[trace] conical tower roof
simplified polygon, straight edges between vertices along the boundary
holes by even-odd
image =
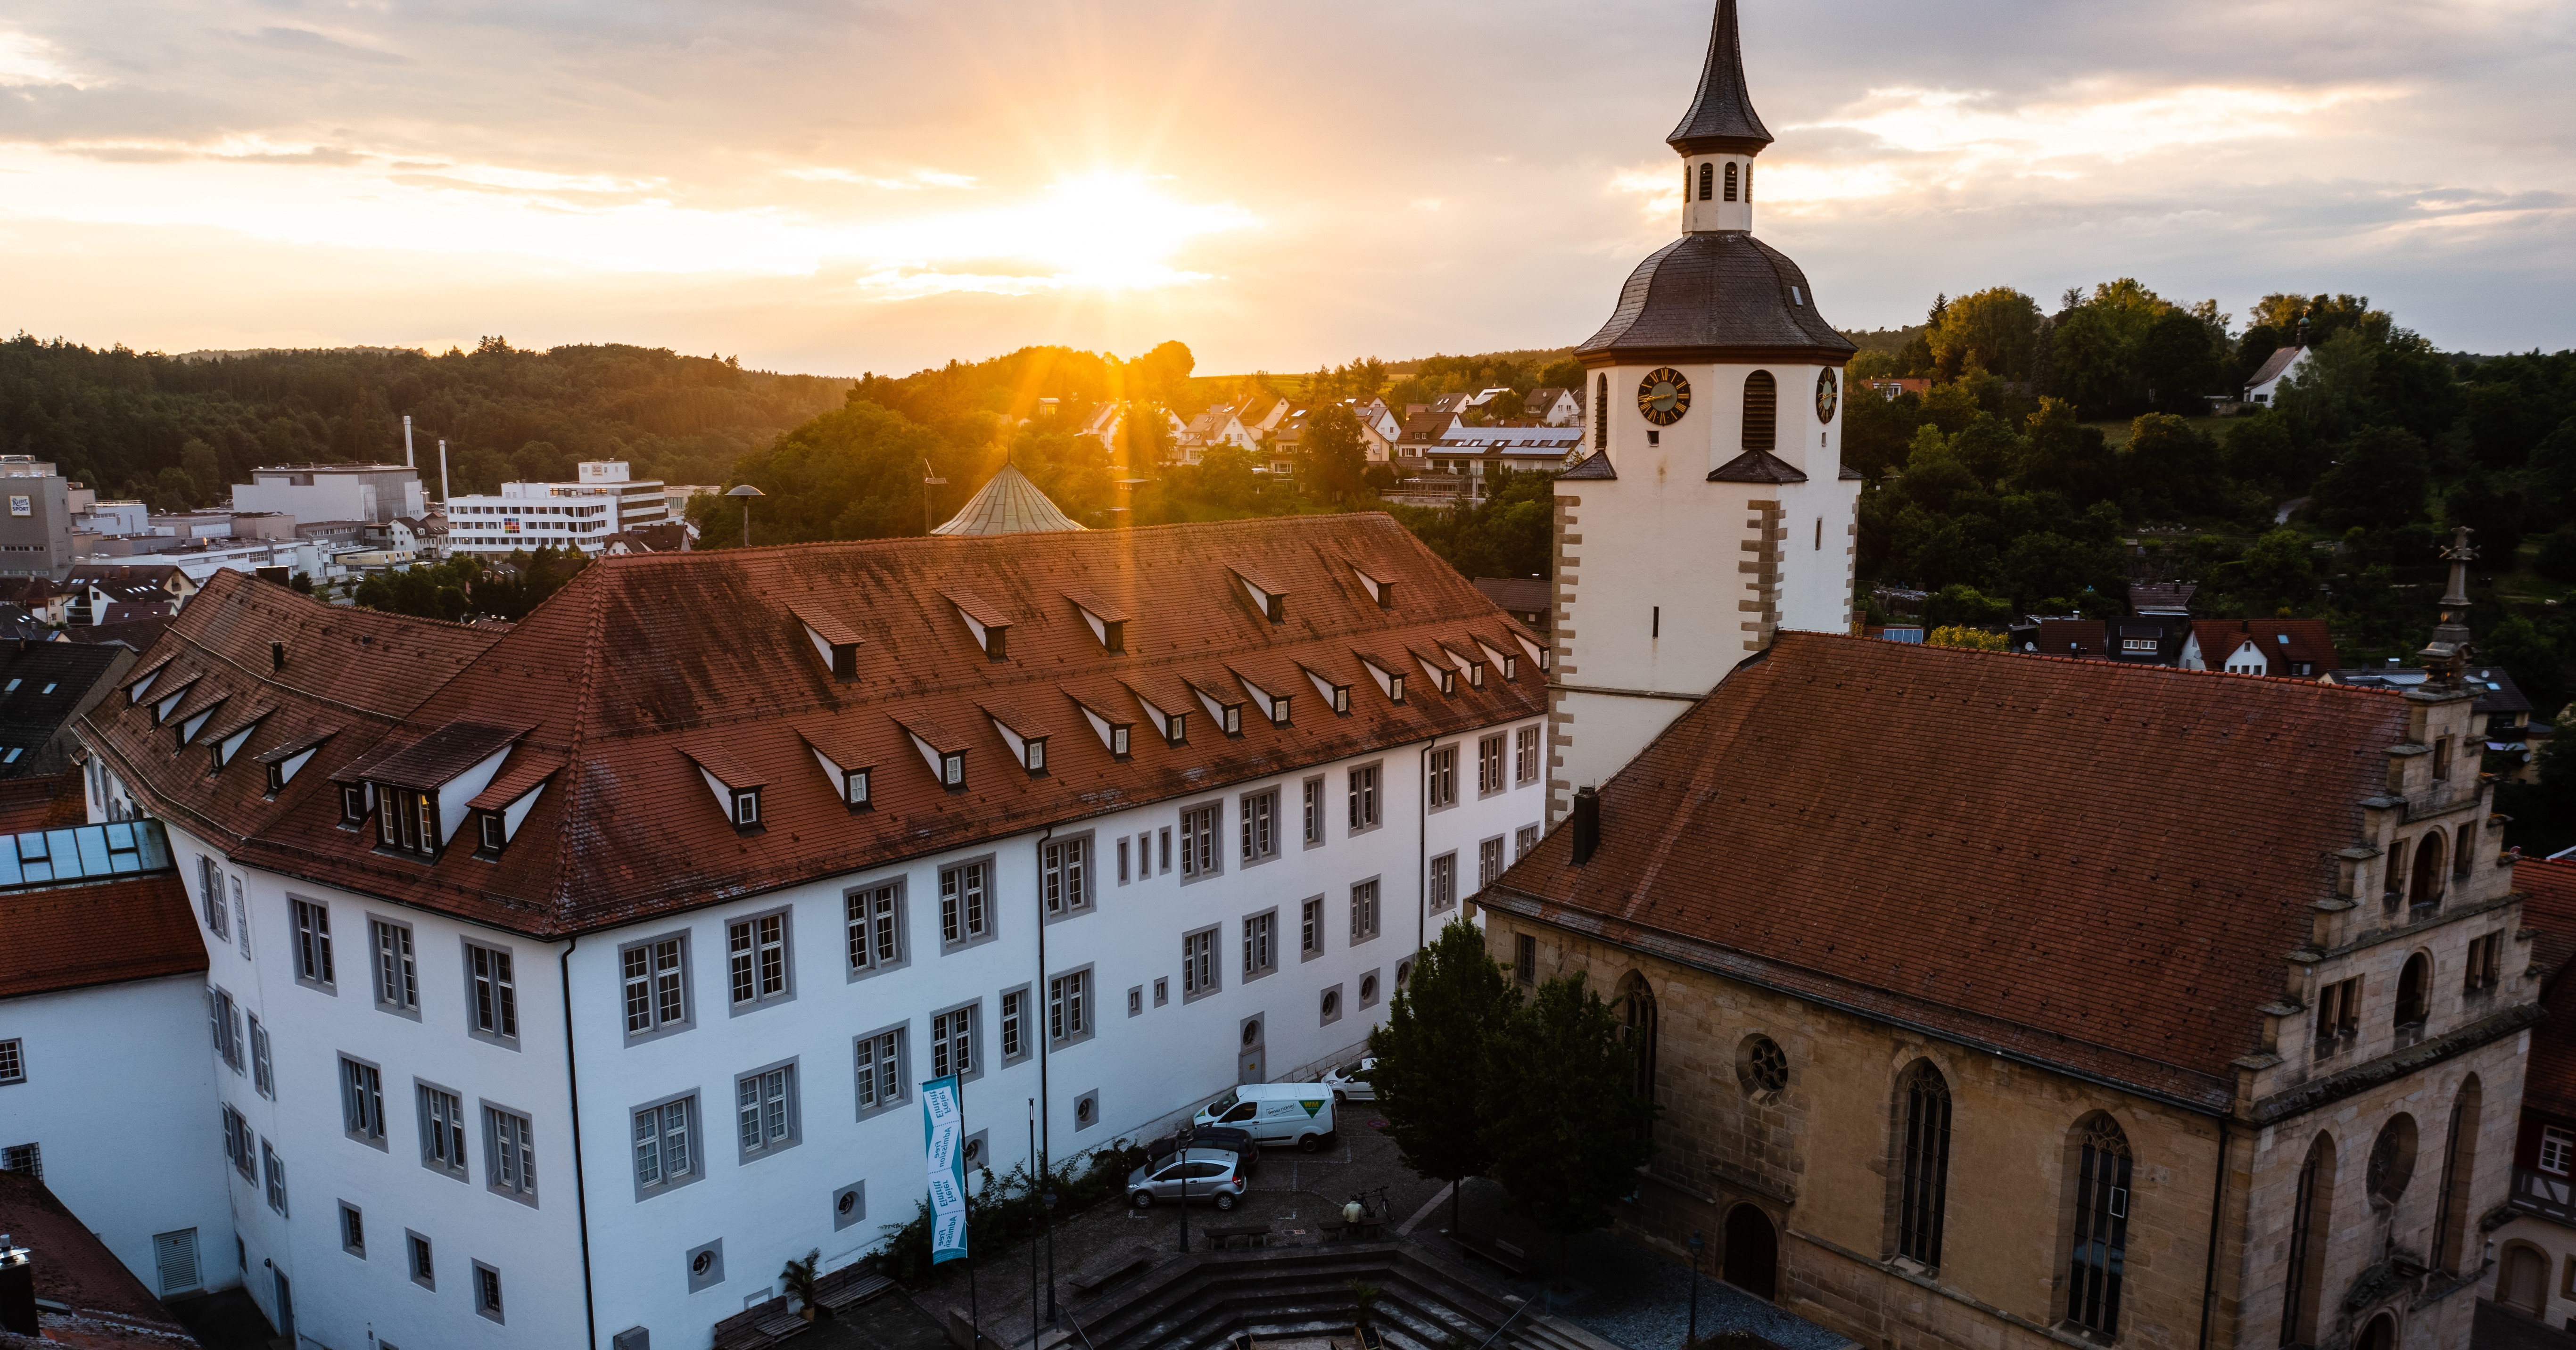
[[[1773,140],[1752,106],[1742,63],[1736,0],[1718,0],[1711,40],[1698,92],[1687,113],[1667,141],[1684,155],[1713,152],[1757,153]]]
[[[930,531],[938,536],[1015,534],[1020,533],[1078,531],[1086,529],[1061,511],[1035,483],[1007,462],[950,520]]]

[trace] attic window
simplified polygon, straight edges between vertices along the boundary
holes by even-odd
[[[1380,609],[1391,609],[1394,583],[1390,580],[1376,576],[1354,564],[1351,570],[1365,591]]]
[[[1231,569],[1253,604],[1272,624],[1284,623],[1286,591],[1247,568],[1239,565]]]
[[[737,828],[748,828],[757,826],[760,822],[761,790],[757,788],[735,790],[732,794],[731,818]]]
[[[500,812],[484,811],[478,816],[478,856],[496,857],[503,849],[507,841],[506,824]]]
[[[1007,639],[1011,621],[1003,613],[970,594],[953,593],[947,596],[959,616],[991,661],[1007,660]]]
[[[340,787],[341,811],[341,823],[344,827],[353,828],[362,825],[369,813],[368,790],[363,784],[345,784]],[[278,766],[271,766],[273,776]]]
[[[1324,701],[1336,715],[1349,715],[1349,685],[1337,682],[1310,666],[1300,666]]]
[[[262,713],[219,737],[211,744],[212,770],[219,773],[236,755],[267,715]]]
[[[384,849],[436,860],[444,837],[440,824],[439,802],[436,794],[378,784],[375,792],[385,807],[378,813],[380,844]]]
[[[1124,631],[1127,614],[1090,593],[1066,592],[1066,598],[1073,603],[1106,654],[1125,654]]]
[[[948,752],[941,757],[941,779],[943,786],[953,789],[963,788],[963,752]]]
[[[1123,760],[1129,756],[1132,724],[1115,720],[1082,696],[1067,693],[1107,750],[1115,757]]]
[[[1042,737],[1036,737],[1025,740],[1024,765],[1032,775],[1043,773],[1046,768],[1046,739]]]
[[[1291,697],[1283,695],[1274,700],[1270,709],[1270,719],[1275,726],[1291,726]]]
[[[178,745],[183,748],[192,742],[198,733],[221,707],[224,701],[219,699],[181,720],[177,730]]]
[[[836,681],[849,682],[856,679],[856,654],[861,641],[858,633],[846,623],[815,606],[795,606],[790,610],[800,621],[807,637]]]

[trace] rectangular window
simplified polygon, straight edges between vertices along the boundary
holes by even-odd
[[[1380,766],[1372,764],[1351,769],[1348,776],[1348,831],[1355,834],[1376,827],[1380,822],[1379,788]]]
[[[738,1141],[745,1157],[762,1156],[795,1143],[794,1065],[789,1064],[758,1071],[739,1077],[736,1086]]]
[[[1185,1000],[1216,989],[1213,953],[1216,929],[1185,935],[1183,940],[1184,960],[1184,992]]]
[[[975,1008],[970,1006],[935,1015],[931,1020],[932,1042],[932,1076],[936,1078],[954,1075],[962,1078],[973,1074],[975,1065],[973,1052]]]
[[[362,1213],[357,1207],[342,1202],[340,1206],[342,1243],[344,1251],[363,1259],[365,1255],[365,1237]]]
[[[363,1142],[381,1145],[386,1134],[381,1073],[376,1066],[343,1057],[340,1061],[344,1117],[344,1133]]]
[[[376,1000],[379,1006],[395,1011],[416,1012],[418,1008],[417,974],[411,929],[406,925],[380,920],[370,920],[370,936],[375,958]]]
[[[1454,852],[1432,858],[1429,862],[1428,885],[1428,908],[1434,912],[1443,911],[1455,905],[1457,899],[1456,888],[1457,857]]]
[[[1514,844],[1514,860],[1524,857],[1537,847],[1541,837],[1540,827],[1536,825],[1521,826],[1515,833]]]
[[[335,983],[327,907],[303,900],[290,900],[294,932],[295,973],[297,980],[327,988]]]
[[[252,937],[243,883],[238,876],[228,878],[231,896],[235,931],[241,955],[246,961],[252,957]]]
[[[1128,884],[1130,880],[1131,839],[1122,835],[1117,841],[1117,882],[1122,886]]]
[[[696,1176],[694,1125],[695,1097],[691,1097],[644,1108],[632,1113],[636,1177],[638,1192],[648,1192],[674,1185]]]
[[[517,1035],[515,988],[511,953],[468,942],[465,947],[469,976],[473,1029],[485,1035],[505,1039],[515,1039]]]
[[[898,887],[892,883],[851,892],[845,898],[845,914],[847,954],[852,973],[885,970],[903,964],[902,929]],[[946,894],[942,893],[943,917],[950,903]],[[738,985],[736,999],[742,1001]],[[943,889],[948,878],[943,873]]]
[[[675,936],[640,943],[621,949],[621,960],[627,1035],[636,1036],[671,1029],[687,1022],[683,938]]]
[[[268,1140],[262,1139],[260,1145],[262,1168],[265,1179],[265,1196],[269,1207],[283,1217],[289,1214],[285,1168]]]
[[[2474,996],[2493,990],[2500,980],[2501,946],[2502,933],[2487,934],[2471,940],[2467,947],[2463,990],[2464,996]]]
[[[1084,912],[1088,905],[1086,862],[1087,839],[1050,840],[1041,849],[1041,882],[1045,911],[1051,918]]]
[[[1023,989],[1002,993],[1000,1004],[1000,1033],[1001,1051],[1006,1062],[1019,1059],[1027,1053],[1024,1038],[1025,1005],[1027,994]]]
[[[1372,939],[1379,934],[1379,886],[1375,879],[1352,886],[1350,902],[1350,941],[1355,944]]]
[[[1276,913],[1265,913],[1249,917],[1244,921],[1243,938],[1243,973],[1246,979],[1269,973],[1276,968],[1275,933]]]
[[[1515,781],[1520,784],[1529,784],[1538,780],[1540,769],[1540,727],[1533,725],[1517,729],[1515,736]]]
[[[858,1068],[858,1110],[863,1114],[901,1104],[904,1099],[904,1033],[900,1031],[882,1031],[874,1036],[859,1036],[854,1065]]]
[[[1514,978],[1520,985],[1533,986],[1536,982],[1536,946],[1534,936],[1529,934],[1516,934],[1514,940]]]
[[[423,1165],[461,1178],[465,1175],[466,1159],[465,1116],[460,1097],[450,1092],[423,1083],[418,1088],[422,1135]]]
[[[1480,842],[1479,851],[1479,889],[1491,885],[1505,869],[1504,840],[1499,836]]]
[[[1087,1034],[1089,1026],[1086,996],[1087,972],[1077,972],[1052,978],[1049,983],[1049,1033],[1052,1040],[1060,1042],[1078,1039]]]
[[[1278,797],[1276,789],[1246,796],[1241,800],[1240,839],[1240,861],[1247,865],[1278,856],[1275,831]]]
[[[1217,868],[1213,842],[1218,829],[1221,804],[1209,804],[1184,810],[1180,813],[1181,873],[1185,880],[1216,873]]]
[[[1161,828],[1159,846],[1160,860],[1159,869],[1162,874],[1170,874],[1173,863],[1173,831],[1169,826]]]
[[[244,1116],[228,1104],[222,1107],[222,1121],[224,1130],[226,1155],[246,1181],[256,1181],[256,1163],[253,1145],[254,1136]]]
[[[728,925],[728,952],[732,1002],[738,1009],[787,994],[784,912],[734,922]]]
[[[497,1322],[503,1321],[501,1278],[497,1269],[476,1261],[473,1265],[475,1276],[477,1314]]]
[[[255,1089],[260,1095],[274,1100],[276,1096],[269,1037],[266,1029],[255,1015],[249,1015],[248,1020],[249,1041],[252,1076]]]
[[[19,1038],[0,1040],[0,1085],[11,1085],[25,1083],[26,1077],[23,1044]]]
[[[1325,809],[1322,804],[1323,780],[1319,778],[1309,778],[1302,783],[1301,837],[1303,843],[1309,846],[1319,845],[1325,842],[1322,814]]]
[[[220,939],[229,943],[226,902],[224,896],[224,881],[220,865],[214,858],[201,856],[200,861],[202,903],[206,926]]]
[[[1324,898],[1316,897],[1304,901],[1301,906],[1301,958],[1309,958],[1323,954]]]
[[[942,941],[953,946],[979,941],[990,934],[988,883],[988,865],[981,860],[941,869],[940,879]],[[1125,844],[1122,839],[1121,850],[1123,881]]]
[[[406,1232],[410,1277],[417,1283],[430,1288],[435,1288],[435,1271],[432,1245],[429,1239],[415,1232]]]
[[[208,1004],[213,1043],[223,1061],[237,1073],[243,1071],[243,1059],[238,1035],[234,1004],[228,992],[209,987],[206,995]]]
[[[1430,809],[1439,809],[1455,805],[1457,799],[1457,769],[1458,749],[1454,744],[1434,749],[1428,756],[1427,802]]]
[[[2576,1133],[2557,1126],[2543,1126],[2538,1161],[2539,1170],[2563,1177],[2569,1174],[2572,1162],[2576,1162]]]
[[[2319,990],[2315,1026],[2315,1052],[2318,1057],[2327,1057],[2337,1053],[2356,1038],[2359,1026],[2362,980],[2357,976],[2325,985]]]
[[[1505,786],[1504,772],[1505,738],[1499,733],[1481,739],[1478,744],[1477,781],[1479,795],[1489,795],[1503,790]]]
[[[525,1115],[487,1104],[483,1110],[487,1165],[487,1185],[493,1190],[518,1198],[533,1199],[536,1193],[531,1121]]]
[[[376,794],[383,807],[378,813],[381,845],[388,849],[435,860],[444,837],[439,822],[437,798],[434,794],[377,784]]]

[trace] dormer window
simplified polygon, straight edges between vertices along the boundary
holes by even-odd
[[[843,778],[843,797],[846,805],[855,808],[868,806],[870,802],[870,769],[857,769],[844,772]]]
[[[507,833],[505,821],[500,813],[487,811],[478,814],[478,854],[487,857],[497,857],[507,843]]]
[[[747,834],[763,829],[763,794],[767,780],[748,770],[719,743],[711,739],[692,746],[681,746],[678,752],[690,762],[729,824],[739,833]]]
[[[440,823],[439,803],[436,794],[378,783],[375,793],[385,808],[378,812],[380,844],[385,849],[433,861],[438,857],[443,839]]]
[[[760,789],[736,790],[732,795],[732,822],[738,828],[749,828],[758,826],[760,822]]]
[[[287,783],[282,763],[272,762],[265,765],[264,790],[266,795],[275,796]]]
[[[791,606],[791,611],[801,622],[806,636],[835,680],[839,682],[850,682],[856,679],[856,657],[861,640],[857,631],[835,616],[814,605]]]
[[[798,730],[832,789],[848,808],[856,811],[869,805],[869,778],[873,765],[874,754],[859,741],[849,727],[840,722],[818,722]]]
[[[340,824],[345,828],[355,828],[363,824],[369,812],[367,789],[362,785],[345,784],[340,786],[341,817]],[[271,773],[275,774],[278,766],[272,766]]]
[[[1007,659],[1010,620],[1004,613],[970,594],[952,592],[947,597],[979,646],[986,652],[988,659],[997,662]]]
[[[1254,606],[1273,624],[1284,623],[1286,592],[1283,588],[1267,579],[1258,572],[1245,565],[1234,565],[1231,570]]]
[[[1275,726],[1291,726],[1291,696],[1279,696],[1274,700],[1270,709],[1270,719]]]
[[[1124,629],[1128,617],[1123,611],[1092,593],[1068,591],[1064,596],[1073,603],[1105,653],[1122,655],[1126,652]]]
[[[1223,708],[1223,725],[1225,733],[1230,736],[1241,735],[1241,721],[1240,716],[1241,708],[1240,704],[1225,704]]]
[[[1046,768],[1046,739],[1041,737],[1027,739],[1025,743],[1024,760],[1025,766],[1032,775],[1043,773]]]
[[[1112,726],[1110,745],[1111,752],[1115,757],[1124,758],[1129,754],[1130,727],[1123,724]]]
[[[1392,609],[1393,581],[1376,575],[1356,565],[1352,565],[1351,570],[1365,592],[1381,610]]]
[[[951,752],[941,756],[941,779],[943,786],[953,790],[962,788],[964,784],[963,765],[963,752]]]
[[[1167,743],[1175,746],[1185,744],[1187,739],[1186,720],[1186,713],[1176,713],[1171,715],[1167,721],[1166,730]]]

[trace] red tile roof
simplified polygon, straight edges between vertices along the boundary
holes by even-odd
[[[2337,657],[2327,622],[2320,619],[2270,619],[2194,620],[2192,630],[2203,664],[2211,669],[2224,670],[2230,655],[2250,640],[2264,653],[2270,675],[2289,675],[2286,663],[2308,662],[2311,675],[2321,676],[2337,667]]]
[[[81,773],[0,780],[0,836],[56,828],[66,828],[86,823],[86,785]]]
[[[1495,904],[1734,975],[2216,1109],[2233,1098],[2231,1061],[2256,1048],[2261,1007],[2280,996],[2282,957],[2307,939],[2314,901],[2334,894],[2333,852],[2358,839],[2362,800],[2385,784],[2385,749],[2405,739],[2402,697],[2332,686],[2210,677],[2158,667],[1921,647],[1810,633],[1784,633],[1767,655],[1744,664],[1601,790],[1601,845],[1586,867],[1571,865],[1569,831],[1556,831],[1498,882]]]
[[[2537,932],[2532,959],[2535,968],[2545,970],[2547,982],[2542,999],[2548,1018],[2533,1030],[2525,1078],[2523,1109],[2576,1122],[2576,981],[2564,977],[2568,958],[2576,952],[2576,861],[2558,862],[2526,858],[2515,862],[2514,887],[2525,894],[2524,925]]]
[[[2532,965],[2547,978],[2554,979],[2576,953],[2576,860],[2558,861],[2524,857],[2514,863],[2514,888],[2525,895],[2524,926],[2536,932]]]
[[[202,971],[209,967],[185,887],[177,873],[168,872],[99,883],[0,893],[0,999]],[[102,930],[117,935],[112,943],[98,940]]]
[[[2100,657],[2107,653],[2106,628],[2100,619],[2041,619],[2038,633],[2034,640],[2037,654],[2065,657]]]
[[[879,541],[602,558],[507,634],[323,607],[277,587],[217,579],[184,609],[158,651],[181,653],[154,688],[194,675],[230,691],[264,686],[281,707],[243,749],[253,756],[325,719],[344,728],[273,804],[263,801],[256,772],[207,778],[202,754],[176,761],[143,708],[113,696],[83,721],[84,735],[176,821],[232,841],[245,862],[539,936],[582,931],[848,872],[1545,712],[1545,681],[1534,665],[1444,698],[1417,678],[1396,706],[1361,671],[1353,649],[1400,651],[1479,633],[1491,645],[1517,644],[1517,626],[1387,515],[1372,513],[1120,530]],[[533,726],[499,771],[510,779],[523,756],[563,765],[498,861],[472,859],[461,832],[435,865],[394,857],[341,828],[333,774],[379,745],[405,745],[459,720]],[[1349,715],[1300,699],[1289,727],[1249,714],[1229,737],[1182,688],[1183,675],[1244,701],[1228,667],[1285,672],[1301,661],[1354,686]],[[1066,706],[1067,690],[1141,723],[1122,681],[1192,719],[1185,746],[1141,734],[1121,761]],[[683,750],[720,744],[734,771],[765,780],[761,832],[737,834]],[[264,631],[283,625],[292,651],[326,647],[315,630],[339,624],[339,660],[350,628],[366,628],[386,658],[270,677]],[[855,680],[835,681],[795,613],[819,606],[861,635]],[[1008,707],[1055,732],[1041,774],[1014,763],[984,707]],[[852,812],[808,744],[872,763],[871,810]],[[1124,654],[1107,653],[1065,595],[1071,589],[1129,614]],[[956,612],[959,596],[1012,626],[1007,661],[976,650]],[[1234,567],[1251,558],[1291,600],[1282,623],[1259,617]],[[942,788],[904,728],[967,755],[963,790]],[[1393,609],[1380,609],[1351,572],[1355,562],[1397,582]]]
[[[35,1297],[66,1306],[85,1319],[80,1327],[47,1327],[46,1339],[20,1343],[75,1346],[192,1347],[199,1345],[97,1236],[35,1176],[17,1173],[0,1173],[0,1229],[33,1253]]]

